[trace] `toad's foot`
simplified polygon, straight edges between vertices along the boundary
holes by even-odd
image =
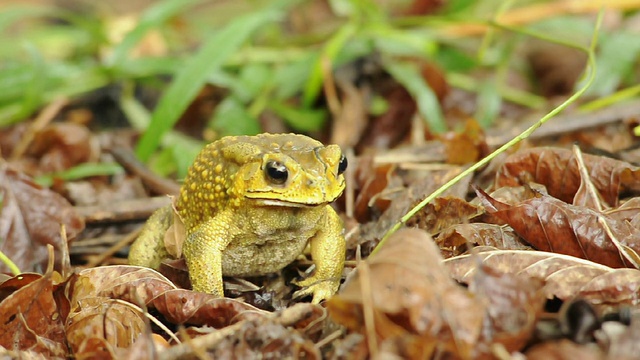
[[[313,295],[312,303],[317,304],[324,300],[328,299],[336,293],[339,287],[340,283],[339,279],[320,279],[316,276],[312,276],[306,279],[298,281],[294,280],[293,283],[302,288],[294,293],[292,297],[297,298],[309,295]]]

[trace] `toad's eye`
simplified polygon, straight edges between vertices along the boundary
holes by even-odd
[[[338,175],[342,174],[347,169],[348,163],[347,159],[344,154],[343,154],[340,159],[340,161],[338,167]]]
[[[288,177],[288,171],[285,165],[277,161],[269,161],[266,165],[265,172],[266,176],[272,183],[277,184],[281,184],[285,183]]]

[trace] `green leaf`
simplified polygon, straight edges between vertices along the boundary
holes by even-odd
[[[455,72],[466,72],[475,68],[479,65],[477,59],[455,48],[447,46],[442,46],[435,54],[435,61],[445,70]]]
[[[161,98],[153,114],[150,126],[141,138],[136,150],[137,155],[142,161],[146,161],[159,145],[162,137],[175,123],[204,84],[208,75],[221,67],[224,63],[249,37],[257,28],[268,22],[277,20],[281,12],[276,10],[262,11],[241,17],[235,20],[211,37],[194,56],[188,59],[177,74],[173,82]]]
[[[297,94],[302,90],[318,56],[317,51],[308,51],[310,52],[297,61],[284,65],[277,69],[274,78],[275,98],[279,100],[287,99]]]
[[[502,103],[502,98],[498,90],[497,84],[493,81],[485,81],[480,87],[479,91],[477,108],[475,117],[483,128],[487,128],[494,122],[500,111]]]
[[[234,95],[246,103],[259,96],[267,87],[273,78],[273,69],[267,65],[258,63],[259,64],[249,64],[242,68],[237,84],[233,87]]]
[[[44,187],[50,187],[52,184],[54,179],[61,179],[67,181],[77,180],[89,177],[98,176],[109,176],[124,173],[124,169],[117,163],[84,163],[71,168],[65,171],[48,174],[39,176],[34,179],[35,182]]]
[[[147,163],[147,166],[156,174],[163,177],[169,177],[172,173],[176,173],[177,167],[174,155],[174,147],[164,147],[159,151],[154,154]]]
[[[123,62],[119,68],[118,76],[121,78],[138,78],[169,74],[173,74],[183,65],[183,61],[175,57],[169,56],[167,57],[149,57],[133,59]]]
[[[423,30],[418,31],[400,30],[393,27],[387,24],[371,24],[366,29],[366,35],[374,41],[376,49],[385,54],[392,55],[413,56],[432,57],[437,50],[437,46],[433,39],[433,36]]]
[[[256,118],[250,115],[243,103],[239,99],[229,96],[218,105],[214,114],[211,126],[222,136],[247,134],[254,135],[261,131],[261,127]]]
[[[327,118],[327,112],[322,109],[299,108],[276,102],[269,104],[269,108],[285,120],[285,122],[297,131],[304,132],[318,131],[322,128]]]
[[[588,95],[600,97],[612,94],[618,89],[628,75],[632,73],[638,62],[638,57],[640,53],[640,43],[637,33],[627,32],[622,31],[604,35],[596,58],[599,68],[592,86],[587,92]]]
[[[438,133],[446,132],[446,126],[438,100],[434,92],[426,82],[416,67],[409,64],[397,62],[392,59],[386,59],[383,63],[386,70],[400,83],[404,86],[415,99],[418,106],[418,110],[423,119],[425,119],[431,130]]]

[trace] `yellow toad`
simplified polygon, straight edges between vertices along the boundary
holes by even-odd
[[[325,145],[306,136],[293,134],[262,134],[255,136],[225,137],[206,146],[197,157],[188,172],[175,205],[186,231],[183,253],[194,291],[223,296],[223,276],[256,276],[278,271],[296,259],[310,242],[311,255],[316,266],[314,275],[297,283],[302,288],[296,295],[313,295],[313,302],[317,303],[337,292],[345,260],[345,241],[342,221],[329,204],[342,194],[345,186],[344,172],[348,163],[337,145]],[[169,206],[157,210],[146,223],[139,237],[131,247],[129,258],[130,264],[156,268],[168,254],[164,244],[164,234],[173,222],[173,209]]]

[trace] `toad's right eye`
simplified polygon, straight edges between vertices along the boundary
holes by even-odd
[[[266,176],[272,183],[277,184],[281,184],[285,183],[288,177],[288,170],[285,165],[277,161],[269,161],[266,165],[265,172]]]

